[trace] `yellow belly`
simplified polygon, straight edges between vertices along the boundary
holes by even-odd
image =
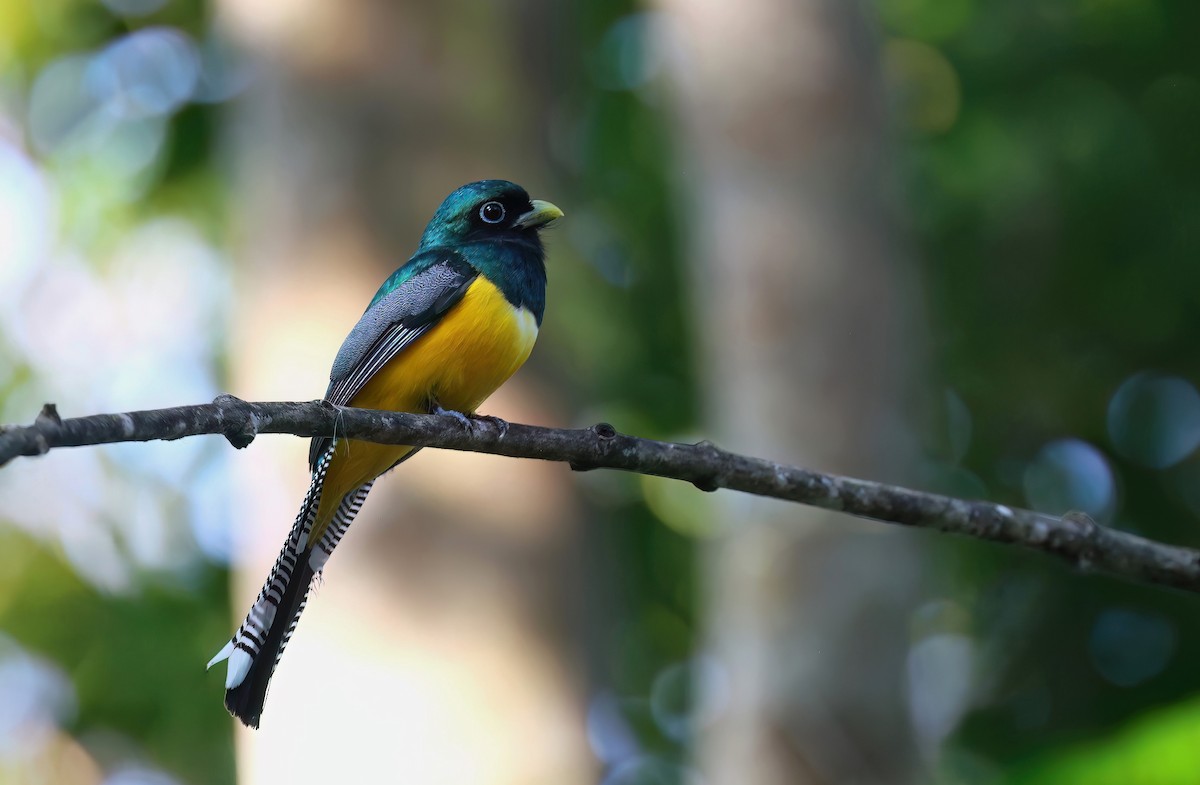
[[[470,414],[527,360],[537,336],[537,323],[531,311],[514,308],[491,282],[480,275],[462,298],[438,323],[373,376],[349,403],[353,407],[424,413],[430,400],[436,401],[444,408]],[[312,543],[320,537],[344,495],[387,470],[411,451],[412,447],[376,444],[353,440],[340,440],[324,483],[317,519],[308,541]]]

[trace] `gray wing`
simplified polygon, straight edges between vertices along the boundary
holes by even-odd
[[[414,257],[405,267],[416,266],[418,271],[412,274],[398,286],[370,306],[345,340],[334,361],[325,400],[337,406],[346,406],[375,374],[439,321],[441,317],[460,300],[479,273],[460,255],[452,251],[441,249]],[[328,437],[315,437],[310,448],[310,467],[329,443]]]

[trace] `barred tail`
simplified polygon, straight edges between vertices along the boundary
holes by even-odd
[[[313,547],[307,544],[316,516],[333,446],[317,461],[312,481],[294,525],[262,590],[243,622],[231,639],[209,663],[208,668],[225,659],[229,660],[226,682],[225,707],[246,725],[257,729],[270,679],[305,607],[312,580],[320,571],[361,507],[373,483],[366,483],[345,496],[320,540]]]
[[[308,562],[306,549],[301,555],[301,565],[288,581],[261,646],[256,653],[248,654],[248,667],[241,682],[231,687],[227,686],[224,703],[228,711],[248,726],[254,728],[258,727],[270,679],[301,613],[303,612],[314,572]],[[234,676],[234,660],[231,656],[228,676]],[[253,610],[247,620],[255,614]],[[251,644],[256,639],[250,638]]]

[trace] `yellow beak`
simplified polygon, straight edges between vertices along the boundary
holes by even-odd
[[[564,213],[555,205],[549,202],[535,199],[531,201],[532,209],[518,217],[514,223],[514,227],[523,229],[530,228],[538,228],[548,224],[553,221],[563,217]]]

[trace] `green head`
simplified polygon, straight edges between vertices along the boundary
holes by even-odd
[[[449,249],[466,261],[500,289],[513,306],[528,308],[541,324],[545,303],[546,275],[543,246],[538,231],[563,215],[561,210],[548,202],[530,199],[524,188],[505,180],[484,180],[462,186],[449,195],[439,207],[425,229],[415,256],[387,280],[372,301],[372,305],[439,256],[433,249]]]
[[[433,248],[491,241],[510,242],[533,246],[540,252],[541,246],[537,230],[563,215],[561,210],[548,202],[532,200],[523,188],[507,180],[484,180],[465,185],[452,192],[442,203],[426,227],[418,251],[424,251]]]

